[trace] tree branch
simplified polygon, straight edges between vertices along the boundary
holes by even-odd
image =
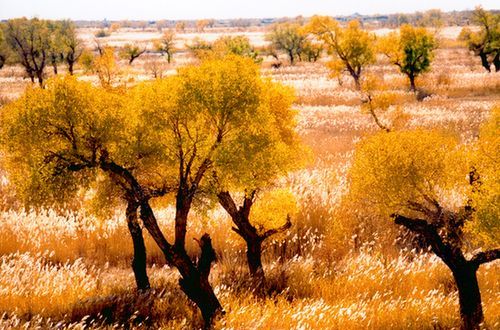
[[[482,264],[494,261],[495,260],[500,259],[500,248],[496,248],[488,251],[476,253],[469,262],[473,264],[477,269],[481,264]]]
[[[287,215],[286,223],[282,226],[278,228],[270,229],[260,236],[261,240],[264,240],[273,235],[278,233],[283,232],[289,229],[292,225],[290,215]]]

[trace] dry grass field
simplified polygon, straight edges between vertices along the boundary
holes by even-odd
[[[331,79],[324,58],[315,63],[301,63],[274,69],[269,58],[263,62],[261,71],[264,76],[294,88],[296,97],[294,108],[298,110],[298,129],[304,143],[312,149],[313,157],[307,167],[284,178],[281,183],[296,195],[299,207],[290,230],[265,243],[264,264],[270,294],[264,298],[254,294],[246,266],[244,241],[231,230],[231,221],[222,209],[193,211],[188,224],[187,251],[194,256],[199,252],[193,238],[210,232],[218,258],[209,279],[227,314],[214,325],[218,329],[459,329],[458,295],[450,270],[432,253],[413,254],[397,245],[398,228],[389,222],[382,228],[375,228],[369,218],[363,228],[347,221],[341,201],[347,190],[346,177],[357,141],[379,130],[371,117],[361,111],[360,96],[349,77]],[[95,217],[82,209],[77,212],[58,213],[50,209],[36,213],[4,208],[0,213],[0,314],[0,328],[33,329],[84,329],[139,328],[186,329],[201,328],[202,320],[197,309],[178,288],[178,271],[165,265],[164,257],[147,234],[148,268],[154,292],[150,295],[137,294],[130,264],[133,252],[123,210],[105,219]],[[407,81],[395,68],[381,59],[367,70],[384,78],[385,83],[398,97],[396,107],[406,115],[405,128],[425,127],[454,132],[463,142],[474,138],[493,107],[500,102],[500,73],[486,73],[476,57],[454,43],[460,29],[453,27],[444,29],[431,71],[418,78],[417,84],[432,96],[418,102],[407,89]],[[478,272],[485,318],[485,329],[500,329],[500,261],[481,266]],[[19,66],[8,66],[0,70],[0,106],[16,99],[30,83]],[[152,78],[144,64],[156,54],[146,54],[130,65],[120,61],[121,81],[129,85]],[[102,41],[117,47],[132,40],[146,42],[161,36],[158,32],[122,29]],[[178,34],[177,46],[182,49],[195,37],[214,41],[222,31]],[[169,240],[172,236],[174,207],[164,207],[156,214]],[[177,68],[195,60],[186,50],[174,55],[174,62],[165,67],[166,74],[173,74]],[[257,47],[265,44],[263,30],[244,32]],[[86,29],[79,32],[90,46],[93,41],[93,31]],[[82,80],[97,80],[78,67],[76,71]],[[9,193],[0,187],[4,205],[9,205]],[[7,177],[0,182],[5,187]],[[243,34],[232,30],[233,35]]]

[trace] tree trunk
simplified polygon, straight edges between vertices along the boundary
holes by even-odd
[[[37,73],[37,76],[38,82],[41,88],[42,86],[43,88],[43,73]]]
[[[487,54],[482,51],[479,54],[479,55],[481,59],[482,66],[489,72],[491,72],[490,65],[489,60],[488,62]]]
[[[413,74],[409,74],[408,76],[410,81],[410,89],[412,92],[416,92],[415,76]]]
[[[210,327],[214,319],[219,315],[224,313],[222,306],[215,295],[211,286],[208,280],[208,272],[202,272],[196,267],[188,256],[183,248],[179,249],[169,244],[162,233],[152,210],[148,202],[141,203],[141,210],[140,215],[146,228],[162,251],[168,264],[175,266],[181,274],[181,279],[178,281],[182,289],[186,294],[198,307],[202,314],[206,328]],[[201,259],[199,264],[202,264]]]
[[[358,91],[362,89],[361,88],[360,80],[359,76],[355,75],[353,75],[354,80],[355,84],[356,91],[357,89]]]
[[[73,75],[74,71],[74,63],[75,62],[71,61],[66,62],[68,63],[68,71],[70,75]]]
[[[251,239],[245,238],[247,245],[247,253],[246,251],[248,265],[250,274],[258,283],[261,286],[265,281],[265,277],[263,268],[262,263],[262,241],[259,239]]]
[[[137,217],[137,211],[138,205],[134,202],[128,202],[126,212],[127,221],[129,230],[132,238],[133,244],[134,254],[132,262],[132,268],[134,273],[138,291],[147,291],[150,287],[148,276],[147,277],[146,251],[142,230],[139,224]]]
[[[293,67],[294,63],[294,59],[293,50],[288,52],[289,53],[290,63]]]
[[[498,51],[493,60],[493,63],[495,67],[495,71],[498,72],[500,71],[500,51]]]
[[[187,189],[181,187],[177,192],[176,201],[175,229],[175,247],[180,251],[184,251],[185,247],[185,242],[187,223],[188,214],[191,207],[192,198],[188,196],[188,192]]]
[[[481,302],[481,296],[476,273],[477,269],[468,262],[466,265],[459,268],[452,272],[458,289],[461,320],[461,329],[466,330],[475,330],[480,328],[480,325],[484,319]]]
[[[53,71],[56,76],[58,73],[58,69],[56,61],[54,60],[52,63]]]

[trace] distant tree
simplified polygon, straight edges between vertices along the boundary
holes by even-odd
[[[16,57],[16,62],[19,62],[24,68],[29,78],[34,82],[36,78],[42,87],[45,73],[44,70],[49,60],[49,56],[51,44],[50,35],[47,21],[36,18],[31,19],[21,18],[19,19],[13,19],[6,21],[4,29],[5,41],[8,46]]]
[[[58,21],[47,21],[47,27],[49,31],[49,45],[48,58],[51,66],[52,66],[54,74],[58,74],[58,65],[63,61],[62,46],[60,36],[60,26]]]
[[[482,66],[489,72],[491,72],[491,64],[494,64],[496,72],[500,71],[500,14],[493,14],[480,7],[476,7],[472,17],[474,23],[480,26],[480,31],[476,32],[472,32],[469,28],[462,29],[459,39],[465,41],[470,51],[474,52],[475,55],[480,57]]]
[[[166,62],[161,58],[152,58],[145,61],[144,66],[145,71],[146,71],[152,75],[154,79],[162,78],[164,73],[168,66]]]
[[[59,31],[58,35],[59,41],[61,45],[61,52],[63,61],[65,61],[70,75],[73,75],[74,71],[74,66],[77,62],[82,54],[84,50],[84,45],[83,41],[78,38],[76,28],[73,22],[69,20],[64,20],[59,22]]]
[[[258,110],[237,139],[242,142],[237,144],[238,149],[231,152],[226,152],[220,155],[219,161],[226,166],[222,169],[215,169],[214,178],[215,188],[220,205],[227,211],[235,225],[232,229],[247,243],[247,261],[250,273],[257,285],[262,286],[265,281],[264,271],[262,265],[262,245],[265,240],[278,233],[287,230],[291,225],[290,219],[294,212],[295,206],[295,200],[289,192],[281,189],[272,189],[275,180],[293,170],[299,169],[304,162],[306,151],[302,145],[295,129],[296,123],[295,118],[296,112],[291,109],[293,98],[289,89],[275,83],[267,82],[260,87],[263,97]]]
[[[0,69],[2,69],[7,60],[8,53],[7,46],[5,43],[5,40],[3,32],[3,28],[0,24]]]
[[[500,196],[498,181],[494,173],[498,173],[498,150],[499,146],[498,114],[497,110],[495,132],[489,136],[482,136],[479,143],[488,145],[487,151],[477,148],[478,157],[468,157],[469,152],[457,144],[456,139],[444,134],[425,130],[390,132],[382,132],[365,140],[358,146],[350,176],[353,198],[366,200],[376,212],[386,218],[392,217],[395,223],[404,227],[420,236],[430,248],[451,270],[458,290],[462,329],[479,329],[483,319],[480,293],[476,272],[481,265],[500,258],[500,238],[493,228],[499,228],[499,215],[498,200]],[[470,258],[466,256],[467,248],[465,231],[473,233],[468,227],[475,228],[493,239],[492,243],[496,248],[482,252],[474,252]],[[493,220],[493,225],[486,230],[478,225],[484,221],[484,214],[488,214],[487,221]],[[488,158],[487,164],[476,162],[474,158],[484,160]],[[456,201],[457,196],[463,196],[460,201]]]
[[[155,49],[161,53],[166,54],[168,63],[171,63],[172,58],[175,51],[176,51],[175,44],[175,34],[173,31],[169,30],[163,34],[162,38],[156,41],[154,45]]]
[[[204,32],[205,28],[210,24],[210,20],[206,19],[196,20],[196,30],[199,32]]]
[[[120,51],[120,57],[126,60],[127,60],[129,65],[132,65],[133,61],[139,57],[146,52],[147,48],[146,47],[142,47],[138,46],[140,45],[127,43],[123,47]]]
[[[258,57],[259,53],[250,43],[250,40],[245,36],[223,36],[211,43],[200,40],[195,44],[190,47],[196,57],[200,59],[217,58],[223,58],[229,55],[235,55],[249,58],[258,64],[263,60]]]
[[[308,61],[309,62],[316,62],[320,58],[323,51],[324,50],[322,44],[309,40],[307,40],[304,44],[302,51],[303,56],[304,58],[303,59]]]
[[[295,22],[285,22],[273,25],[270,31],[266,36],[266,38],[271,44],[274,49],[278,51],[282,51],[286,53],[290,61],[290,65],[294,65],[295,61],[300,58],[307,38],[300,24]]]
[[[354,80],[357,89],[360,90],[360,79],[364,68],[375,61],[374,52],[374,37],[367,32],[361,29],[359,21],[355,20],[349,22],[346,28],[341,28],[338,22],[327,16],[314,16],[308,24],[307,29],[321,40],[327,49],[334,57],[329,67],[338,69],[347,70]],[[340,74],[337,71],[335,75]]]
[[[192,40],[191,44],[188,45],[188,49],[192,52],[194,56],[200,59],[204,59],[210,57],[210,53],[211,55],[213,51],[213,45],[210,43],[198,37],[196,37]]]
[[[96,38],[104,38],[110,36],[110,32],[104,29],[101,29],[99,30],[94,34]]]
[[[442,11],[438,9],[431,9],[429,10],[428,10],[423,13],[423,17],[418,21],[418,24],[424,27],[433,28],[436,30],[438,30],[442,28],[444,24],[444,15]]]
[[[169,25],[168,21],[164,20],[161,20],[157,21],[155,25],[159,33],[163,32],[163,29],[167,28]]]
[[[387,118],[384,123],[381,119],[381,115],[387,113],[391,107],[395,105],[397,97],[397,94],[387,88],[383,81],[375,75],[371,74],[363,77],[360,88],[360,90],[362,97],[362,103],[361,108],[362,112],[369,114],[373,119],[376,125],[381,129],[388,132],[401,127],[407,121],[408,116],[402,113],[402,111],[397,107],[391,114],[390,118]]]
[[[402,73],[408,77],[411,91],[416,92],[415,78],[421,74],[429,70],[437,45],[433,34],[429,32],[424,28],[418,28],[405,24],[400,27],[399,33],[393,32],[379,40],[379,50],[388,58],[390,62],[398,67]]]
[[[175,24],[175,28],[176,32],[182,33],[185,32],[186,27],[186,23],[182,21],[180,21]]]
[[[120,73],[120,71],[115,59],[114,48],[107,46],[103,47],[98,44],[98,53],[94,54],[88,51],[83,53],[80,59],[80,61],[86,71],[97,75],[100,83],[102,87],[108,88],[112,87]]]

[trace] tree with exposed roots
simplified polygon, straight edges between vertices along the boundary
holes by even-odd
[[[232,229],[245,241],[247,248],[246,254],[249,271],[254,280],[257,288],[263,288],[265,278],[262,262],[262,246],[265,240],[278,233],[286,231],[291,225],[291,217],[294,212],[295,201],[292,195],[281,189],[273,189],[275,180],[291,171],[299,168],[304,162],[307,151],[302,145],[296,131],[295,111],[291,109],[293,98],[289,89],[276,83],[266,82],[259,86],[262,97],[260,105],[252,120],[248,122],[246,128],[231,147],[227,152],[221,153],[218,160],[224,167],[215,169],[213,179],[217,198],[220,204],[227,212],[235,225]]]
[[[375,61],[374,50],[375,39],[368,31],[364,31],[357,20],[350,21],[345,28],[342,28],[337,21],[328,16],[314,16],[308,24],[306,28],[309,32],[315,35],[318,39],[322,41],[325,47],[335,58],[328,64],[333,76],[339,76],[343,71],[347,71],[352,77],[358,90],[361,88],[360,82],[363,70],[367,66],[371,64]]]
[[[390,62],[398,67],[401,73],[408,77],[410,84],[410,91],[417,92],[415,80],[419,75],[428,71],[434,56],[434,51],[437,45],[434,35],[422,27],[415,27],[405,24],[400,27],[399,33],[393,32],[386,36],[379,39],[378,46],[379,50],[387,57]]]
[[[350,175],[352,196],[357,200],[362,199],[366,201],[382,216],[393,219],[395,223],[419,235],[429,247],[446,265],[452,272],[458,291],[462,329],[478,329],[484,319],[478,282],[476,272],[481,265],[500,258],[499,213],[498,200],[500,196],[500,191],[497,177],[500,145],[498,126],[499,110],[495,111],[493,128],[484,131],[475,146],[460,146],[455,138],[438,132],[419,130],[413,131],[381,132],[361,142],[357,149],[353,166]],[[470,237],[493,248],[487,251],[475,252],[468,258],[465,240]],[[474,151],[465,150],[469,147]]]

